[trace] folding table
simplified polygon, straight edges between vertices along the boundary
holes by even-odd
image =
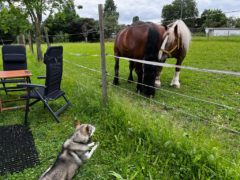
[[[14,70],[12,71],[0,71],[0,79],[4,79],[19,78],[26,78],[28,83],[30,83],[30,76],[32,76],[32,75],[31,71],[27,70]],[[9,100],[2,101],[0,96],[0,112],[7,110],[19,109],[20,108],[25,108],[25,104],[24,106],[5,107],[3,107],[3,104],[6,103],[16,101],[24,100],[25,99],[21,99]],[[3,88],[0,88],[0,90],[3,90]]]

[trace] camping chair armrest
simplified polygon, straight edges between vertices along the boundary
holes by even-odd
[[[36,78],[41,79],[46,79],[46,76],[39,76]]]
[[[22,88],[46,88],[46,86],[37,84],[23,83],[21,84],[17,84],[17,87]]]

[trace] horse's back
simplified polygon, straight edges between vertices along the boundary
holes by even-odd
[[[151,28],[155,30],[159,33],[159,39],[158,46],[160,49],[163,33],[164,35],[165,30],[166,29],[162,26],[157,25],[153,23],[148,23],[140,22],[127,27],[120,31],[117,35],[115,41],[114,49],[115,55],[120,56],[122,56],[132,58],[142,59],[144,55],[145,46],[147,42],[148,38],[148,30]]]

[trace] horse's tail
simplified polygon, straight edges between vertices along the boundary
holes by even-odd
[[[144,56],[144,60],[149,61],[158,61],[158,55],[159,49],[158,45],[160,40],[159,33],[158,31],[151,27],[148,31],[148,36],[147,41],[145,47]],[[144,86],[143,89],[143,93],[148,96],[154,95],[155,93],[155,89],[149,86],[154,86],[155,82],[156,75],[157,71],[157,67],[153,65],[149,65],[145,64],[143,66],[144,73],[143,80],[143,84],[146,84],[147,86]]]

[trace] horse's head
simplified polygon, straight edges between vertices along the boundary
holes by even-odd
[[[144,72],[143,75],[143,85],[144,83],[142,90],[143,94],[148,97],[154,96],[155,94],[155,87],[154,89],[156,74],[157,76],[157,67],[153,65],[144,64],[143,67]]]
[[[180,47],[180,37],[181,39],[178,29],[179,28],[177,24],[171,27],[165,32],[162,45],[160,50],[159,53],[158,58],[160,62],[166,62],[164,61],[168,58],[174,57],[175,53],[176,54]]]
[[[163,42],[160,49],[159,53],[158,58],[160,62],[164,62],[166,59],[167,58],[175,57],[176,59],[182,52],[182,55],[188,51],[189,46],[191,39],[191,33],[187,26],[186,25],[182,20],[178,20],[168,26],[169,28],[165,33],[163,37]]]

